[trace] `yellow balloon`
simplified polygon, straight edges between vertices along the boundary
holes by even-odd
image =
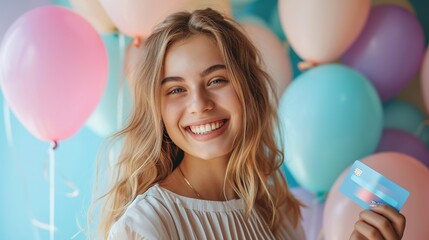
[[[96,30],[100,33],[107,33],[116,31],[116,27],[112,21],[103,8],[98,0],[69,0],[74,10],[89,21]]]
[[[415,15],[415,10],[414,8],[408,0],[372,0],[372,4],[373,6],[380,5],[391,4],[396,5],[402,7],[407,10],[411,12]]]
[[[192,11],[198,9],[200,9],[211,8],[220,12],[224,14],[229,17],[232,17],[232,11],[231,7],[230,0],[203,0],[205,1],[199,0],[189,0],[182,6],[182,10]]]

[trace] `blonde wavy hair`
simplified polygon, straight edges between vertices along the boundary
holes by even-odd
[[[112,182],[107,191],[99,200],[103,200],[99,229],[99,233],[106,237],[111,226],[123,213],[136,196],[143,193],[155,184],[165,179],[181,161],[184,153],[170,140],[166,141],[160,110],[160,82],[163,76],[163,64],[167,50],[176,43],[201,33],[215,40],[224,59],[228,74],[243,108],[243,121],[241,135],[237,137],[227,168],[225,182],[231,185],[237,195],[246,202],[246,217],[254,207],[262,216],[273,231],[277,228],[281,220],[278,213],[279,207],[284,204],[290,221],[296,226],[300,217],[300,203],[289,191],[284,177],[280,170],[283,160],[283,154],[276,145],[275,132],[277,128],[276,100],[271,79],[266,72],[262,70],[259,54],[238,25],[232,20],[211,9],[205,9],[192,12],[178,12],[165,19],[144,42],[141,60],[132,77],[134,96],[134,108],[126,127],[115,135],[113,139],[121,141],[122,147],[118,160],[113,168]]]

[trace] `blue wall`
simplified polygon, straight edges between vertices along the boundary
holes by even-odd
[[[11,124],[13,140],[13,147],[9,144],[6,138],[4,112],[2,108],[0,115],[0,188],[2,195],[0,199],[0,239],[49,239],[49,231],[34,227],[31,221],[33,219],[49,224],[49,179],[43,174],[48,172],[49,166],[49,157],[48,153],[49,143],[36,139],[11,115]],[[59,147],[56,151],[55,194],[56,201],[55,210],[55,224],[58,229],[55,236],[58,239],[69,239],[79,231],[77,220],[84,228],[86,225],[86,213],[90,200],[95,172],[95,167],[98,149],[102,139],[84,127],[76,135],[69,139],[59,143]],[[73,199],[66,194],[75,190],[67,186],[67,182],[73,183],[79,191],[79,195]],[[85,234],[80,234],[73,239],[85,239]],[[0,95],[0,103],[3,109],[4,97]]]

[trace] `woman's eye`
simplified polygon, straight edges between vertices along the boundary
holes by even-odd
[[[177,94],[181,92],[184,92],[184,89],[180,88],[175,88],[168,92],[168,95],[173,94]]]
[[[218,78],[216,79],[215,79],[209,82],[209,86],[215,84],[225,83],[228,82],[227,80],[219,78]]]

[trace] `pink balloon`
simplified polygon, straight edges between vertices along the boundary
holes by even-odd
[[[401,212],[406,218],[406,227],[403,240],[429,239],[429,229],[426,222],[429,215],[429,169],[420,162],[413,158],[405,154],[390,152],[385,152],[368,156],[361,161],[396,183],[397,183],[409,191],[410,195]],[[354,227],[355,222],[359,219],[359,214],[363,209],[351,200],[339,192],[339,188],[349,169],[348,167],[340,176],[336,181],[331,189],[326,202],[323,220],[325,239],[334,240],[338,240],[349,239]]]
[[[280,0],[278,8],[283,29],[291,46],[301,58],[314,63],[326,63],[337,59],[353,42],[356,39],[363,28],[369,14],[371,0],[326,0],[322,1],[318,0]]]
[[[425,101],[426,112],[429,112],[429,48],[426,48],[426,50],[424,58],[421,69],[421,82],[423,95],[424,103]]]
[[[257,24],[248,23],[244,23],[243,26],[245,30],[254,44],[261,54],[265,69],[270,75],[273,79],[276,84],[277,97],[280,97],[283,92],[291,81],[292,73],[290,61],[288,55],[288,51],[277,37],[268,29],[264,27]]]
[[[124,0],[120,1],[116,0],[100,0],[101,4],[117,27],[124,33],[129,36],[133,37],[146,38],[157,24],[163,21],[165,17],[174,12],[177,11],[180,5],[188,0],[159,0],[155,1],[151,0]]]
[[[97,33],[87,21],[77,14],[62,7],[47,6],[35,9],[21,16],[7,31],[0,47],[0,56],[1,74],[0,83],[6,100],[17,117],[28,130],[38,138],[46,140],[62,140],[74,134],[84,123],[95,108],[102,95],[107,80],[107,54],[102,41]]]

